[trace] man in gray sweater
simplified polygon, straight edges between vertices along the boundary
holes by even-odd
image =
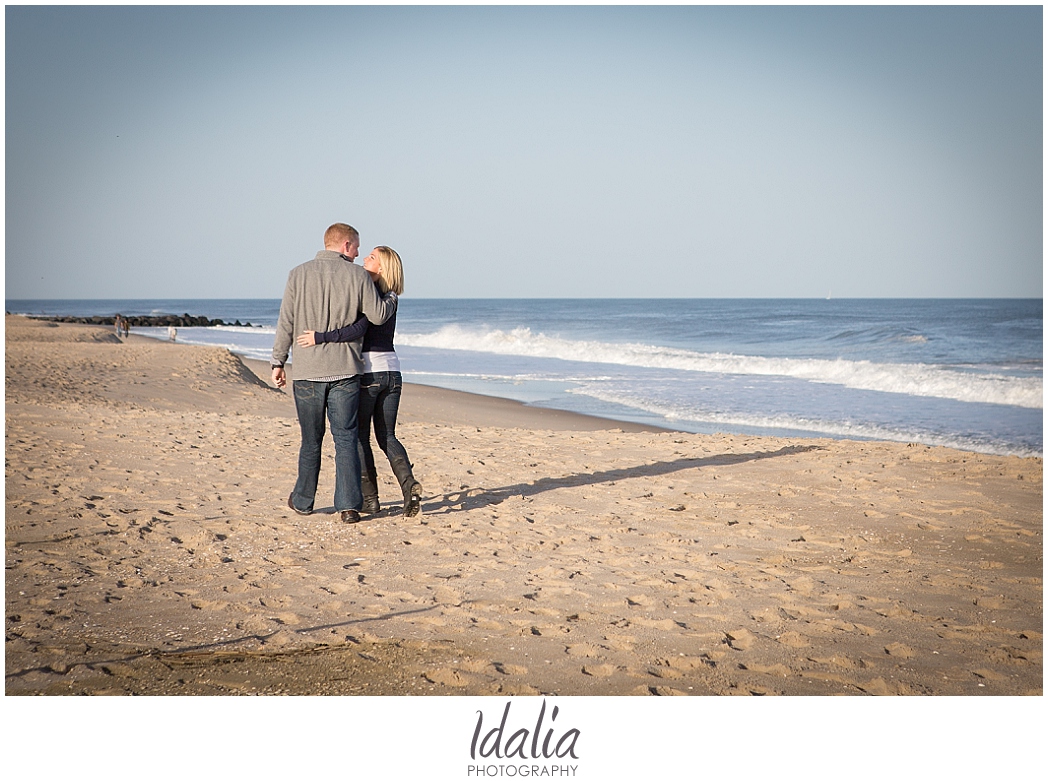
[[[295,353],[293,391],[301,432],[297,482],[288,500],[288,506],[301,515],[311,514],[317,488],[326,415],[335,445],[335,508],[344,523],[358,522],[362,502],[360,461],[358,451],[357,416],[360,376],[362,372],[361,341],[342,343],[326,343]],[[353,263],[359,251],[359,233],[344,222],[330,226],[324,234],[324,249],[312,260],[291,270],[280,307],[271,362],[273,384],[282,389],[286,384],[285,364],[295,336],[305,330],[328,331],[353,323],[363,314],[373,324],[382,324],[397,310],[396,294],[380,295],[366,270]]]

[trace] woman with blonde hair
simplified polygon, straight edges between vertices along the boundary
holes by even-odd
[[[298,346],[306,347],[329,342],[345,342],[363,338],[362,349],[364,372],[361,381],[358,415],[358,439],[362,469],[363,513],[375,514],[380,510],[375,462],[370,443],[372,421],[379,446],[386,456],[402,490],[404,503],[403,514],[409,517],[419,514],[422,488],[414,478],[407,451],[394,434],[402,389],[400,365],[393,343],[396,324],[395,312],[383,325],[372,325],[365,316],[352,325],[326,332],[306,331],[296,339]],[[399,296],[404,289],[402,261],[397,252],[387,246],[377,246],[362,263],[383,296],[391,291]]]

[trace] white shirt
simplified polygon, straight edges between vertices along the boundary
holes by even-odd
[[[362,355],[364,366],[364,373],[393,372],[399,372],[401,369],[398,356],[395,352],[364,352]]]

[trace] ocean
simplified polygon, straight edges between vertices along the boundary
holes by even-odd
[[[940,445],[993,454],[1040,456],[1043,450],[1043,303],[1041,299],[752,300],[698,299],[406,299],[400,304],[396,341],[406,381],[520,400],[529,404],[694,432],[872,439]],[[252,325],[178,329],[180,342],[222,346],[250,358],[269,360],[280,299],[144,300],[6,300],[6,311],[19,314],[104,315],[192,314]],[[134,331],[166,340],[167,328],[140,328]]]

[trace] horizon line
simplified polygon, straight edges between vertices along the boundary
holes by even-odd
[[[885,300],[1043,300],[1043,294],[1039,296],[1005,295],[997,296],[935,295],[927,296],[835,296],[831,298],[822,296],[454,296],[400,296],[420,300],[541,300],[545,301],[566,300],[741,300],[798,301]],[[206,297],[183,296],[175,297],[136,296],[132,297],[49,297],[5,298],[5,302],[28,301],[130,301],[141,300],[164,301],[214,301],[223,300],[244,301],[281,300],[281,297],[240,297],[236,296]]]

